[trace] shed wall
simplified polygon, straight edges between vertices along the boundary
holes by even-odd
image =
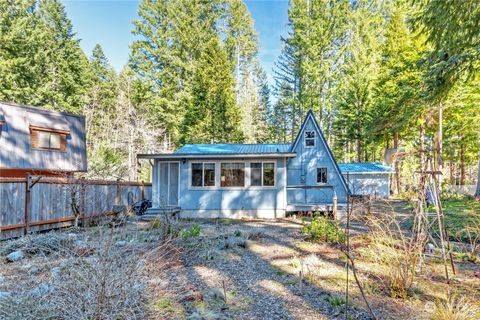
[[[386,198],[389,196],[390,184],[390,174],[354,174],[350,173],[348,174],[344,174],[345,179],[349,185],[352,194],[363,195],[368,195],[375,196],[381,198]]]
[[[0,170],[9,168],[16,169],[28,169],[32,168],[42,170],[65,171],[87,171],[85,131],[85,121],[84,117],[58,113],[54,116],[51,116],[51,111],[27,106],[19,106],[4,104],[0,103],[0,107],[3,111],[3,115],[5,119],[5,123],[0,126],[0,145],[2,149],[0,153]],[[37,113],[42,114],[46,117],[58,118],[59,114],[65,121],[65,125],[69,127],[70,132],[67,136],[67,144],[66,151],[32,149],[31,144],[31,138],[28,119],[28,113]]]

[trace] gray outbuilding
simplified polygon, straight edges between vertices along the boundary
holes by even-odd
[[[381,163],[373,162],[362,162],[360,163],[339,163],[338,165],[342,174],[349,185],[350,190],[353,195],[369,195],[375,198],[387,198],[390,193],[390,182],[391,176],[394,172],[393,168]]]

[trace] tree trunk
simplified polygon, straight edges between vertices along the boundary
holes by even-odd
[[[449,163],[449,175],[450,185],[455,185],[454,170],[453,155]]]
[[[478,200],[480,200],[480,152],[478,158],[479,158],[478,167],[477,184],[475,195],[475,198]]]
[[[425,145],[425,128],[423,124],[424,123],[421,123],[419,128],[420,142],[420,169],[422,172],[425,168],[425,152],[426,154]]]
[[[396,190],[396,194],[399,194],[400,192],[400,185],[401,187],[400,181],[399,162],[397,158],[394,163],[395,163],[395,174]],[[398,152],[399,144],[399,140],[398,133],[396,130],[394,133],[394,147],[396,150],[396,152]]]
[[[441,100],[438,107],[439,109],[439,113],[438,140],[438,146],[437,150],[438,152],[437,156],[438,166],[438,171],[443,172],[443,160],[442,156],[443,150],[443,106]],[[443,174],[439,174],[439,186],[440,190],[439,191],[441,192],[443,180]]]
[[[465,144],[463,143],[461,144],[460,157],[461,162],[460,173],[460,185],[463,186],[465,185]]]

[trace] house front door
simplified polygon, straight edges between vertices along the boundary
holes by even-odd
[[[161,162],[159,165],[160,187],[159,189],[160,199],[160,206],[178,206],[179,182],[179,162]]]

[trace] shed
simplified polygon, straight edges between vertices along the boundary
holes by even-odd
[[[85,116],[51,110],[8,102],[0,102],[0,177],[23,177],[27,174],[31,174],[51,176],[70,176],[77,172],[85,172],[87,168]]]
[[[393,168],[384,164],[375,162],[363,162],[359,163],[338,163],[341,172],[348,184],[352,194],[357,195],[370,195],[381,198],[387,198],[390,193],[390,180],[391,176],[394,172]]]

